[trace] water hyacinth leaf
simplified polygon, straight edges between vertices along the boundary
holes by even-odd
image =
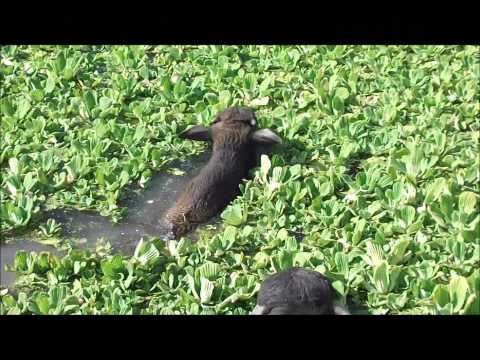
[[[369,264],[374,267],[379,265],[384,259],[385,258],[384,253],[380,245],[374,243],[370,241],[366,241],[366,251],[368,256]]]
[[[300,164],[295,164],[297,165],[290,166],[288,170],[290,176],[289,179],[292,180],[296,179],[297,178],[301,175],[302,168]]]
[[[415,218],[415,216],[416,212],[414,207],[410,206],[404,206],[398,213],[398,220],[400,224],[403,228],[406,228],[412,224]]]
[[[17,158],[10,158],[8,161],[9,167],[11,172],[16,175],[17,174],[19,173],[19,162]]]
[[[200,300],[201,304],[209,302],[213,293],[214,289],[214,283],[202,277],[201,279]]]
[[[369,214],[369,216],[371,216],[375,215],[378,211],[382,209],[382,202],[380,201],[373,201],[367,208],[367,210]]]
[[[333,190],[331,185],[330,182],[325,182],[321,184],[318,190],[319,190],[319,195],[320,197],[324,197],[330,194],[332,191]]]
[[[95,107],[96,105],[96,93],[92,91],[86,91],[83,96],[83,100],[90,114]]]
[[[476,294],[471,294],[466,301],[464,313],[466,315],[480,315],[480,297],[477,292]]]
[[[477,201],[477,196],[474,192],[465,191],[460,194],[458,201],[459,210],[464,213],[466,214],[470,214],[475,210]]]
[[[432,297],[433,300],[437,308],[442,308],[446,306],[450,301],[450,297],[448,287],[444,285],[437,285],[433,292]]]
[[[211,262],[207,262],[201,266],[197,269],[199,273],[200,277],[202,277],[208,280],[212,281],[216,279],[220,273],[221,269],[220,265],[216,263]]]
[[[19,119],[23,119],[31,108],[31,104],[27,99],[23,98],[22,98],[18,101],[17,108],[17,116]]]
[[[354,245],[358,244],[362,237],[367,222],[366,220],[362,218],[356,223],[354,231],[352,238],[352,242]]]
[[[35,299],[34,307],[39,315],[47,315],[49,312],[49,307],[50,309],[49,303],[49,299],[48,295],[44,294],[38,294]]]
[[[277,232],[276,239],[281,242],[284,242],[288,240],[289,238],[287,230],[282,228]]]
[[[346,277],[347,276],[348,268],[348,260],[347,256],[343,253],[339,252],[340,253],[336,253],[335,258],[335,264],[338,271],[338,272]]]
[[[450,280],[449,287],[449,296],[451,301],[453,305],[454,312],[458,312],[463,306],[465,302],[468,289],[468,282],[464,277],[460,276],[455,276]]]
[[[266,180],[268,173],[271,167],[271,162],[268,156],[266,155],[261,155],[261,168],[260,166],[261,171],[261,175],[264,180]]]
[[[255,99],[250,102],[250,106],[253,107],[265,106],[269,103],[269,99],[270,100],[268,96],[264,97]]]
[[[33,178],[33,172],[30,172],[25,175],[23,183],[23,186],[26,191],[30,191],[32,189],[36,182],[36,179]]]
[[[64,52],[62,51],[63,52],[59,52],[57,57],[56,59],[55,68],[57,72],[57,74],[60,74],[65,68],[66,64],[66,60]]]
[[[149,243],[145,245],[145,246],[137,257],[138,261],[143,265],[147,264],[150,261],[159,257],[160,253],[153,243]]]
[[[427,189],[425,199],[425,203],[430,204],[438,199],[438,198],[442,193],[446,187],[446,183],[444,178],[438,178],[432,183],[427,186]]]
[[[291,252],[282,249],[276,256],[272,256],[272,258],[271,258],[274,269],[278,272],[285,270],[292,267],[293,265],[293,257]]]
[[[14,108],[10,100],[11,99],[6,98],[2,99],[1,99],[0,105],[1,103],[1,109],[2,113],[6,116],[13,116],[15,112]]]
[[[307,265],[307,264],[310,260],[312,257],[314,255],[308,252],[296,252],[294,255],[293,262],[295,267],[296,266],[303,267]]]
[[[402,239],[397,242],[394,246],[392,251],[390,255],[389,263],[393,265],[399,264],[403,261],[405,253],[407,249],[411,242],[411,240],[409,239]]]
[[[49,74],[46,81],[45,88],[45,93],[48,94],[52,93],[55,88],[56,84],[56,80],[52,74]]]
[[[454,200],[452,196],[448,194],[442,194],[440,198],[440,208],[442,213],[449,219],[451,214],[452,214],[454,207]]]
[[[345,294],[345,286],[343,282],[338,280],[333,282],[332,283],[332,287],[342,296],[346,295]]]
[[[27,252],[23,250],[17,251],[14,262],[14,269],[17,271],[26,271],[27,269]]]
[[[267,253],[263,252],[258,252],[253,258],[255,265],[254,265],[256,269],[262,269],[266,267],[270,261],[270,257]]]
[[[374,268],[373,275],[373,279],[375,287],[379,293],[384,294],[385,294],[389,291],[390,283],[390,278],[389,269],[388,265],[386,261],[380,261]]]
[[[124,269],[123,260],[121,256],[119,255],[115,255],[115,256],[108,260],[103,261],[101,264],[101,269],[104,275],[113,278]]]
[[[221,215],[221,216],[227,224],[233,225],[234,226],[238,226],[242,224],[246,221],[245,215],[243,212],[241,205],[237,204],[227,207],[227,208]]]
[[[335,113],[341,113],[343,112],[345,107],[344,104],[344,100],[340,97],[336,95],[335,95],[332,100],[332,108],[333,108]]]
[[[344,101],[349,97],[349,93],[347,89],[343,87],[336,88],[335,95]]]

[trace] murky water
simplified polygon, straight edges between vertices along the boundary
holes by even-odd
[[[45,219],[52,218],[62,225],[62,236],[71,239],[75,239],[76,246],[80,248],[95,248],[98,240],[102,238],[110,242],[114,250],[130,255],[141,238],[157,237],[161,238],[165,237],[167,231],[158,225],[165,213],[173,204],[189,180],[196,176],[202,167],[208,160],[211,153],[207,152],[182,162],[172,162],[169,168],[177,168],[185,172],[183,176],[172,175],[167,172],[162,172],[154,175],[144,189],[131,191],[125,199],[121,201],[120,206],[128,208],[128,215],[118,224],[114,224],[107,218],[96,213],[69,209],[58,209],[44,213]],[[15,278],[14,274],[5,270],[5,265],[13,265],[16,251],[20,250],[33,251],[47,251],[59,253],[53,246],[43,245],[22,236],[6,243],[0,244],[1,261],[0,266],[0,286],[11,286]]]
[[[48,251],[57,255],[60,253],[52,246],[44,245],[36,242],[23,239],[18,241],[1,245],[0,250],[0,263],[1,267],[0,276],[0,286],[11,286],[15,279],[15,272],[5,271],[5,265],[12,266],[14,261],[16,252],[19,250],[24,250],[28,252],[35,252]]]

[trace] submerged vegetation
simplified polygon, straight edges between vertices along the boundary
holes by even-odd
[[[49,253],[18,252],[13,266],[19,277],[14,290],[1,288],[0,314],[246,314],[253,309],[261,281],[270,274],[295,266],[317,270],[330,278],[341,302],[348,304],[352,313],[391,314],[480,314],[480,231],[479,96],[480,71],[478,46],[8,46],[0,48],[0,200],[1,235],[8,235],[35,230],[45,238],[61,237],[62,224],[40,218],[45,210],[63,207],[95,211],[119,223],[128,210],[117,205],[133,185],[147,186],[154,172],[169,171],[170,162],[204,152],[206,145],[181,139],[178,134],[194,124],[208,125],[216,113],[232,105],[254,107],[260,126],[273,129],[284,141],[271,156],[263,156],[252,177],[241,185],[241,194],[223,211],[217,231],[199,230],[200,241],[192,242],[188,235],[179,241],[141,240],[132,256],[116,254],[103,244],[91,251],[72,249],[62,258]]]

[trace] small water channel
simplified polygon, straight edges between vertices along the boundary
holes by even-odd
[[[52,218],[62,225],[62,236],[67,239],[74,239],[77,247],[94,249],[98,240],[102,238],[110,243],[114,250],[130,256],[141,238],[156,237],[163,238],[168,232],[159,225],[165,213],[173,204],[189,180],[196,176],[202,167],[208,160],[210,156],[209,151],[198,156],[192,157],[184,161],[173,161],[169,167],[183,170],[184,175],[173,175],[166,171],[155,174],[144,189],[129,191],[127,196],[121,201],[119,205],[128,209],[128,214],[120,223],[114,224],[107,218],[101,216],[97,213],[70,209],[57,209],[43,213],[45,219]],[[15,254],[18,250],[33,251],[37,252],[48,251],[59,255],[63,254],[53,246],[41,244],[35,241],[35,234],[29,234],[10,238],[5,242],[0,243],[0,286],[11,286],[15,279],[15,274],[5,270],[5,265],[12,266],[15,258]]]

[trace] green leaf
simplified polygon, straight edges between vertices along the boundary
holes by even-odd
[[[10,158],[8,161],[9,166],[10,170],[13,174],[19,174],[19,162],[17,158]]]
[[[428,186],[427,185],[427,190],[425,196],[425,203],[430,204],[438,199],[446,187],[446,182],[444,178],[437,178],[433,183]]]
[[[95,94],[93,91],[89,90],[88,90],[84,93],[83,98],[84,102],[89,112],[91,112],[95,107],[96,103]]]
[[[360,219],[356,224],[352,238],[352,242],[354,245],[358,244],[362,237],[367,221],[364,219]]]
[[[434,303],[438,306],[436,307],[442,308],[446,306],[450,301],[450,299],[449,290],[447,286],[443,285],[437,285],[434,290],[432,296]]]
[[[261,175],[263,179],[266,179],[269,171],[271,167],[271,163],[269,157],[266,155],[261,155],[261,168],[260,166],[261,171]]]
[[[111,278],[114,278],[116,274],[117,274],[123,271],[124,269],[123,261],[121,256],[119,255],[115,255],[115,256],[108,260],[103,261],[101,264],[101,269],[104,275]]]
[[[225,211],[221,214],[221,216],[227,224],[233,225],[234,226],[238,226],[244,223],[246,220],[243,213],[241,205],[237,204],[235,204],[227,207]]]
[[[397,113],[397,109],[395,105],[389,105],[391,104],[387,105],[386,105],[384,109],[384,116],[383,114],[384,119],[387,123],[390,122],[396,118]]]
[[[347,89],[343,87],[338,87],[335,92],[335,96],[336,96],[342,100],[343,101],[344,101],[349,97],[349,93]]]
[[[202,265],[197,269],[199,273],[200,277],[202,277],[211,281],[216,280],[221,271],[221,267],[219,264],[212,262],[208,261]]]
[[[66,80],[70,80],[74,77],[75,73],[73,69],[69,68],[65,68],[63,72],[63,78]]]
[[[139,69],[139,74],[144,80],[148,80],[150,76],[150,72],[147,66],[145,65]]]
[[[332,191],[333,190],[331,185],[330,182],[326,181],[327,182],[322,183],[319,188],[319,195],[320,197],[324,197],[330,194]]]
[[[375,267],[373,272],[373,276],[374,284],[376,288],[379,293],[384,294],[388,293],[390,284],[389,272],[389,268],[387,262],[385,261],[380,261]]]
[[[182,97],[186,92],[186,86],[185,82],[181,81],[180,81],[176,83],[174,87],[173,92],[174,97],[178,99]]]
[[[474,294],[470,295],[466,302],[464,314],[467,315],[480,315],[480,297],[477,292],[477,294]]]
[[[449,287],[449,296],[453,305],[455,313],[459,312],[462,308],[465,302],[466,297],[468,289],[468,282],[464,277],[460,276],[455,276],[450,280]]]
[[[23,250],[19,250],[21,251],[17,251],[15,256],[14,263],[14,269],[17,271],[26,271],[27,269],[27,252]]]
[[[33,178],[33,172],[30,172],[25,175],[23,183],[23,186],[26,191],[30,191],[32,189],[35,184],[37,180]]]
[[[209,281],[208,279],[202,278],[201,277],[200,300],[201,304],[209,302],[213,293],[215,287],[213,282]]]
[[[287,269],[292,267],[293,265],[293,258],[292,254],[288,251],[281,249],[277,255],[272,257],[271,259],[274,267],[277,272],[279,272]]]
[[[348,260],[347,256],[343,253],[341,252],[339,252],[335,254],[335,261],[336,267],[339,273],[344,275],[345,276],[347,275],[348,269]]]
[[[270,256],[267,253],[263,252],[258,252],[254,257],[253,259],[255,263],[255,268],[258,269],[262,269],[266,267],[270,260]]]
[[[66,65],[66,61],[65,56],[63,51],[62,51],[58,53],[56,60],[55,66],[57,73],[57,74],[61,74],[61,73],[64,69]]]
[[[342,113],[344,110],[344,100],[340,97],[336,95],[335,95],[332,100],[332,107],[335,111],[335,113]]]
[[[338,280],[333,282],[332,281],[332,286],[340,295],[344,296],[345,294],[345,287],[343,282]]]
[[[266,97],[258,98],[253,100],[250,102],[250,106],[253,107],[266,106],[269,102],[269,98],[268,96]]]
[[[401,208],[398,213],[398,218],[399,222],[403,228],[406,228],[412,224],[415,218],[416,212],[415,208],[411,206],[406,206],[402,208]]]
[[[37,102],[41,102],[43,99],[45,95],[44,91],[40,89],[34,89],[30,94],[35,101]]]
[[[54,90],[56,85],[56,81],[52,74],[49,74],[49,75],[46,81],[45,89],[45,93],[50,94]]]
[[[17,115],[19,119],[23,119],[31,108],[31,104],[27,99],[23,98],[22,98],[18,101],[17,108]]]
[[[398,243],[395,244],[391,253],[389,263],[393,265],[399,264],[403,261],[405,253],[407,249],[411,242],[411,240],[409,239],[403,239],[396,242]]]
[[[465,191],[460,194],[458,202],[459,210],[464,213],[467,214],[471,214],[475,209],[476,208],[477,196],[474,192]]]
[[[15,113],[15,111],[9,98],[4,98],[2,99],[1,100],[1,110],[4,115],[9,116],[13,116]]]
[[[372,241],[367,241],[366,244],[366,251],[369,258],[370,265],[374,267],[375,267],[382,263],[384,259],[384,253],[380,245],[370,242]]]
[[[47,295],[43,294],[38,294],[35,300],[35,304],[36,304],[40,313],[40,314],[47,315],[49,311],[49,298]]]

